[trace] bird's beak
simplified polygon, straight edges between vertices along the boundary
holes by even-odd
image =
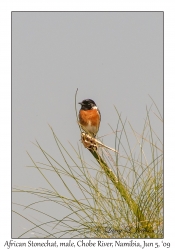
[[[82,105],[82,103],[80,101],[78,104]]]

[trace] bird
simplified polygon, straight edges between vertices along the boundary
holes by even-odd
[[[81,105],[81,108],[79,112],[79,123],[82,129],[92,137],[95,138],[97,133],[98,132],[101,120],[101,115],[100,111],[97,106],[95,102],[91,99],[86,99],[81,102],[78,103]]]

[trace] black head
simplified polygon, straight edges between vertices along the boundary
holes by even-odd
[[[86,110],[90,110],[94,108],[95,106],[96,108],[96,105],[94,101],[90,99],[86,99],[79,103],[81,105],[81,109]]]

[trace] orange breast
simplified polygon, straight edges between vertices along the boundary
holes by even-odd
[[[90,110],[80,110],[79,115],[79,121],[82,126],[82,130],[83,128],[86,132],[88,131],[89,133],[94,135],[95,136],[98,131],[100,123],[100,115],[97,109],[94,109]]]

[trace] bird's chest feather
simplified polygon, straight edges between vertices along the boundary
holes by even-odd
[[[100,119],[100,115],[97,109],[92,109],[94,110],[80,110],[79,117],[80,123],[84,126],[88,127],[90,129],[92,127],[98,127],[99,125]]]

